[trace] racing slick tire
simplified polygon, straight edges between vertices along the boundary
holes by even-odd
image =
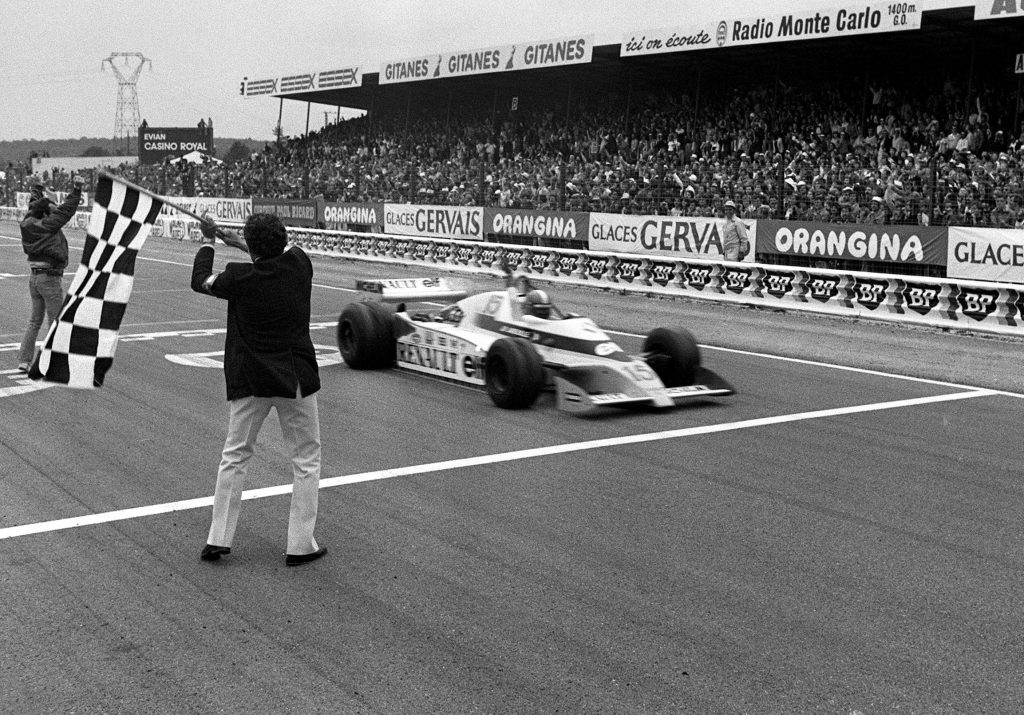
[[[346,364],[355,369],[377,369],[390,367],[394,363],[396,348],[393,317],[385,306],[374,303],[362,302],[350,304],[344,308],[339,318],[337,328],[337,339],[339,350]]]
[[[700,354],[696,340],[690,332],[681,328],[654,328],[645,339],[643,345],[645,360],[667,387],[675,387],[693,384],[696,371],[700,364]]]
[[[530,342],[522,338],[501,338],[493,343],[487,353],[485,368],[485,384],[487,393],[496,406],[506,409],[523,409],[531,406],[545,386],[546,379],[542,360]]]

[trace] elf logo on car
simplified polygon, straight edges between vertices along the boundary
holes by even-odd
[[[875,310],[885,301],[888,287],[887,282],[881,281],[873,281],[866,279],[857,279],[852,288],[853,296],[857,302],[871,310]]]
[[[595,403],[610,402],[628,399],[628,395],[624,393],[609,393],[607,394],[600,394],[590,395],[591,401]]]
[[[465,377],[472,378],[481,370],[481,366],[480,359],[473,356],[468,356],[468,355],[462,358],[462,371]]]
[[[939,304],[940,288],[937,286],[922,284],[907,283],[902,291],[906,306],[910,309],[922,315],[926,315]]]
[[[652,266],[651,275],[652,280],[660,285],[665,286],[673,279],[675,268],[675,264],[661,263],[657,263]]]
[[[765,291],[774,296],[781,298],[791,291],[793,287],[794,278],[793,274],[769,272],[762,278]]]
[[[558,259],[557,266],[559,272],[566,275],[570,275],[576,268],[577,259],[572,256],[562,256]]]
[[[686,280],[689,286],[698,290],[703,290],[709,284],[711,276],[711,269],[706,267],[691,267],[686,270]]]
[[[999,291],[965,287],[961,287],[958,302],[963,314],[978,321],[984,320],[995,311]]]
[[[620,347],[614,343],[610,342],[604,342],[596,345],[593,352],[598,356],[604,357],[615,353],[621,351]]]
[[[835,278],[812,278],[808,283],[811,297],[821,302],[827,302],[838,295],[839,280]]]
[[[751,274],[750,270],[728,269],[724,275],[726,289],[736,293],[741,293],[749,286]]]

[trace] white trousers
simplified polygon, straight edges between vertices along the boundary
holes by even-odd
[[[276,409],[285,443],[292,463],[293,483],[287,538],[287,554],[309,554],[319,548],[313,534],[317,515],[319,483],[321,466],[321,447],[316,393],[304,398],[268,398],[248,397],[229,401],[229,425],[220,463],[214,499],[212,519],[207,544],[231,547],[238,520],[248,463],[253,454],[255,444],[262,425],[272,407]]]

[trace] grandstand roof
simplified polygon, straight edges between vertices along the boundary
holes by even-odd
[[[920,30],[734,47],[621,58],[619,44],[596,46],[590,63],[508,72],[502,72],[382,85],[376,72],[363,72],[361,86],[271,95],[285,99],[371,111],[383,108],[419,107],[425,102],[440,108],[447,104],[503,102],[511,95],[550,98],[611,88],[624,92],[632,88],[671,87],[726,82],[742,71],[736,82],[777,77],[797,77],[810,81],[867,75],[880,80],[889,75],[917,74],[931,76],[945,72],[965,81],[969,72],[1012,72],[1014,54],[1024,52],[1024,18],[976,22],[972,6],[925,11]]]

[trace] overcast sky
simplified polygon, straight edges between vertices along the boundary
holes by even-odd
[[[0,140],[113,136],[118,92],[116,76],[100,62],[114,52],[140,52],[151,60],[136,82],[140,114],[152,126],[192,126],[202,117],[212,117],[217,137],[269,139],[277,118],[278,100],[270,97],[244,98],[238,94],[241,77],[258,78],[360,65],[366,73],[377,72],[381,61],[439,52],[554,38],[577,33],[593,33],[597,45],[620,43],[624,32],[689,24],[710,17],[745,17],[769,10],[769,2],[753,5],[745,0],[512,0],[363,0],[359,2],[318,0],[159,0],[0,0],[0,21],[3,25],[0,70]],[[305,129],[305,103],[285,101],[283,125],[287,135],[301,134]],[[841,0],[776,0],[770,4],[791,9],[847,6]],[[323,125],[326,107],[313,106],[310,123],[313,130]],[[924,6],[968,4],[966,0],[929,0]]]

